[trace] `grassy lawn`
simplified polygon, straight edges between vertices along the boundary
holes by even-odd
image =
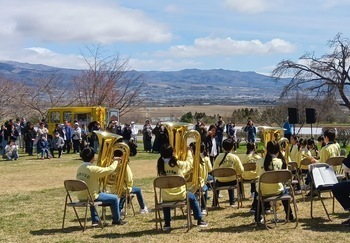
[[[1,175],[0,180],[0,205],[2,210],[0,218],[0,242],[111,242],[117,240],[128,242],[223,242],[229,241],[246,242],[331,242],[343,242],[348,240],[349,227],[339,225],[348,215],[336,201],[335,213],[332,217],[333,221],[328,221],[319,201],[315,203],[314,219],[310,219],[310,203],[307,199],[304,203],[298,195],[298,208],[299,224],[298,228],[294,229],[294,223],[279,225],[277,229],[267,231],[264,227],[256,227],[253,223],[253,216],[249,211],[252,202],[248,195],[250,186],[246,186],[247,199],[243,203],[243,208],[229,208],[227,192],[222,192],[223,196],[220,201],[221,208],[217,209],[208,208],[209,214],[204,219],[209,222],[209,228],[203,228],[193,227],[188,234],[183,226],[186,222],[180,215],[172,222],[173,230],[168,233],[156,231],[153,211],[145,216],[138,213],[139,208],[136,199],[134,203],[137,212],[136,216],[129,215],[125,218],[129,224],[122,226],[108,226],[103,229],[90,227],[92,222],[88,222],[88,229],[84,232],[78,227],[78,223],[74,218],[73,210],[69,207],[67,216],[66,227],[62,232],[61,228],[65,193],[63,186],[63,180],[75,178],[76,169],[81,162],[77,155],[65,154],[59,159],[41,160],[23,155],[16,161],[9,162],[5,161],[0,162]],[[153,209],[154,199],[152,183],[156,173],[156,162],[159,155],[139,151],[136,157],[131,158],[130,165],[134,174],[134,185],[142,188],[146,203],[149,209]],[[285,217],[282,207],[279,207],[278,216],[281,220]],[[331,200],[327,199],[326,204],[331,212]],[[211,199],[207,204],[211,206]]]

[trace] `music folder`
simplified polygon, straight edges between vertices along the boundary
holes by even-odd
[[[329,166],[325,166],[323,167],[316,167],[312,169],[312,173],[315,186],[315,188],[320,189],[324,188],[323,189],[332,187],[334,184],[338,183],[333,167]]]

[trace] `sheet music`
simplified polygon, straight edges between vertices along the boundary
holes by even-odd
[[[324,187],[328,187],[338,183],[335,173],[332,167],[317,167],[312,170],[315,187],[317,188],[321,186]]]

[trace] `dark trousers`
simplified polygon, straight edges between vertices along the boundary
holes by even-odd
[[[226,182],[221,182],[217,180],[215,181],[215,185],[216,187],[225,186],[235,186],[237,184],[237,180]],[[234,196],[234,191],[235,190],[231,189],[229,191],[228,189],[229,199],[230,205],[233,205],[235,201]],[[213,206],[217,206],[218,202],[217,202],[219,195],[219,191],[215,191],[215,197],[213,199]]]
[[[255,211],[255,222],[260,222],[261,216],[260,214],[259,216],[258,213],[258,208],[259,206],[259,211],[261,215],[262,212],[262,208],[261,203],[258,205],[258,192],[255,192],[255,195],[253,203],[253,208],[255,205],[256,210]],[[287,218],[288,208],[288,201],[284,200],[282,202],[286,216]],[[289,216],[289,220],[293,220],[294,218],[292,211],[292,209],[290,209]],[[281,195],[287,193],[287,191],[283,191],[281,194]],[[265,208],[265,203],[264,206]]]
[[[56,149],[50,148],[50,151],[53,157],[56,157],[54,155],[54,151],[57,150],[58,152],[58,157],[60,158],[62,154],[62,148],[58,148]]]
[[[71,145],[71,141],[67,140],[65,140],[65,144],[63,150],[64,151],[68,153],[70,153]]]
[[[73,138],[72,142],[73,140],[73,153],[79,153],[80,149],[80,140],[74,140]]]
[[[334,196],[345,210],[350,210],[350,181],[345,181],[335,184],[332,188],[332,192]]]

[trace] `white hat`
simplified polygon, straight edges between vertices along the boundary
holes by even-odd
[[[80,124],[76,122],[76,123],[73,124],[79,126],[79,125]]]
[[[133,121],[131,121],[131,124],[135,124],[135,122]]]

